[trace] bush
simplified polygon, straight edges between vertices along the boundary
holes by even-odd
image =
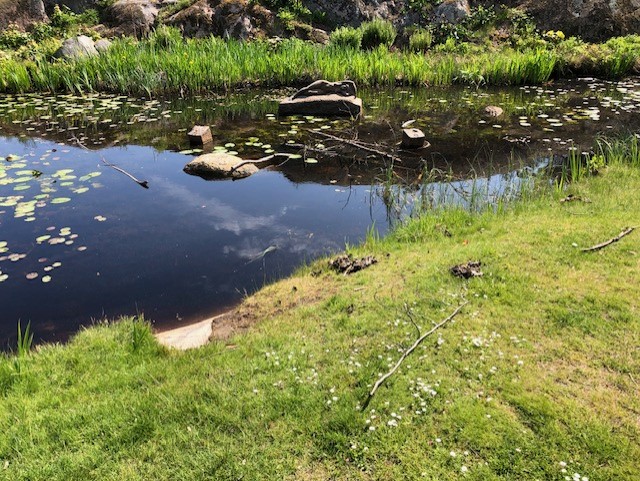
[[[361,47],[364,49],[373,49],[381,45],[388,48],[392,45],[397,35],[397,31],[391,22],[379,19],[376,19],[372,21],[363,23],[360,27],[362,35]]]
[[[430,29],[419,29],[410,36],[409,41],[409,49],[414,52],[424,52],[428,50],[431,46],[433,42],[433,35]]]
[[[0,48],[12,49],[16,49],[23,46],[27,44],[32,40],[29,34],[20,30],[16,25],[12,24],[7,27],[7,29],[0,33]]]
[[[347,48],[358,49],[361,47],[362,39],[362,30],[347,26],[345,26],[337,29],[331,33],[330,38],[331,45]]]

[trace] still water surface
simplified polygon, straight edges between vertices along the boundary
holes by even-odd
[[[516,167],[538,165],[554,153],[566,153],[570,147],[589,148],[597,135],[640,131],[640,82],[632,79],[619,83],[579,80],[554,86],[477,91],[469,89],[374,91],[363,92],[366,116],[359,121],[304,118],[278,119],[276,99],[285,92],[240,93],[224,97],[183,100],[150,100],[110,96],[0,96],[0,343],[4,349],[14,341],[17,322],[30,322],[38,340],[63,340],[80,327],[101,319],[141,313],[159,328],[176,326],[224,311],[264,284],[287,275],[303,263],[362,240],[372,224],[383,235],[398,216],[407,212],[425,188],[454,186],[454,197],[463,198],[468,178],[487,175],[489,190],[500,193],[513,180]],[[304,158],[266,169],[242,181],[207,181],[183,173],[183,165],[199,153],[188,146],[185,131],[194,124],[212,125],[215,150],[235,152],[243,158],[257,158],[274,151],[291,151],[290,143],[312,146]],[[364,141],[402,157],[391,170],[388,163],[328,140],[313,130]],[[432,146],[416,154],[397,152],[402,123],[411,120],[426,133]],[[112,163],[149,182],[148,191],[104,163]],[[482,110],[488,105],[499,105],[506,112],[499,118],[484,117]],[[424,186],[426,172],[436,173],[437,182]],[[390,195],[383,182],[396,184]]]

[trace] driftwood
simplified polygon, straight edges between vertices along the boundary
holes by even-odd
[[[376,392],[382,384],[398,370],[400,366],[407,356],[413,352],[426,338],[455,317],[469,301],[466,301],[456,308],[454,312],[427,332],[419,337],[414,343],[414,344],[405,351],[392,369],[378,379],[374,385],[363,405],[362,410],[366,409]]]
[[[363,143],[358,141],[346,139],[322,132],[316,131],[311,130],[310,132],[317,135],[339,142],[352,146],[358,149],[366,151],[389,159],[395,162],[402,162],[401,158],[387,152],[382,151],[366,145]]]
[[[612,238],[604,242],[595,245],[590,247],[581,249],[582,252],[588,252],[597,251],[603,248],[620,240],[635,230],[635,227],[629,227],[621,232],[619,235]]]

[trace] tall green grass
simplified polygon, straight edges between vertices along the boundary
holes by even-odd
[[[483,54],[464,56],[437,54],[426,55],[408,52],[391,52],[384,46],[362,51],[337,45],[323,46],[306,43],[296,39],[285,40],[276,45],[263,41],[244,42],[214,38],[181,40],[165,36],[159,40],[152,35],[149,39],[138,42],[128,39],[116,41],[108,52],[99,56],[70,62],[41,60],[28,62],[8,59],[0,61],[0,91],[13,93],[29,91],[74,92],[101,91],[151,95],[195,93],[251,85],[274,87],[300,85],[319,78],[330,80],[351,79],[364,86],[425,85],[445,85],[455,83],[474,83],[480,79],[490,85],[515,85],[543,83],[559,72],[560,58],[553,50],[533,50],[521,52],[509,49]],[[630,72],[638,54],[621,49],[624,59],[619,60],[615,75]],[[602,60],[610,63],[615,62],[615,55]]]
[[[160,94],[198,92],[226,89],[246,85],[257,85],[273,87],[303,84],[314,79],[339,80],[349,78],[364,86],[425,85],[446,85],[462,79],[461,72],[467,71],[478,72],[491,84],[507,85],[544,82],[550,78],[555,62],[553,55],[536,52],[525,53],[506,51],[498,55],[484,55],[467,58],[444,56],[427,56],[414,53],[393,53],[383,46],[367,51],[359,51],[334,45],[328,47],[313,45],[297,40],[286,40],[275,46],[266,42],[243,42],[213,38],[175,42],[162,42],[162,47],[153,38],[140,42],[126,40],[116,41],[108,53],[96,57],[83,59],[72,62],[49,62],[45,60],[26,62],[8,60],[0,62],[0,91],[13,93],[29,91],[76,92],[101,91],[135,94]]]

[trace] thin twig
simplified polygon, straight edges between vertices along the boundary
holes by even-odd
[[[604,242],[600,243],[588,248],[581,249],[582,252],[588,252],[597,251],[609,245],[618,241],[635,230],[635,227],[629,227],[621,232],[618,236],[612,238]]]
[[[417,339],[412,346],[406,350],[392,369],[378,379],[374,385],[362,407],[362,410],[366,409],[376,392],[382,384],[398,370],[401,364],[407,356],[413,352],[426,338],[455,317],[469,301],[466,301],[454,310],[455,311],[442,321]]]
[[[341,142],[365,151],[370,152],[375,154],[389,159],[395,162],[402,162],[402,159],[392,154],[364,145],[362,142],[346,139],[322,132],[316,131],[311,130],[310,132],[317,135],[339,142]]]
[[[101,156],[101,159],[103,163],[107,166],[112,168],[122,173],[130,178],[139,185],[146,189],[150,188],[148,187],[148,181],[144,180],[140,180],[138,179],[134,176],[123,169],[114,165],[114,164],[109,163],[105,158]]]

